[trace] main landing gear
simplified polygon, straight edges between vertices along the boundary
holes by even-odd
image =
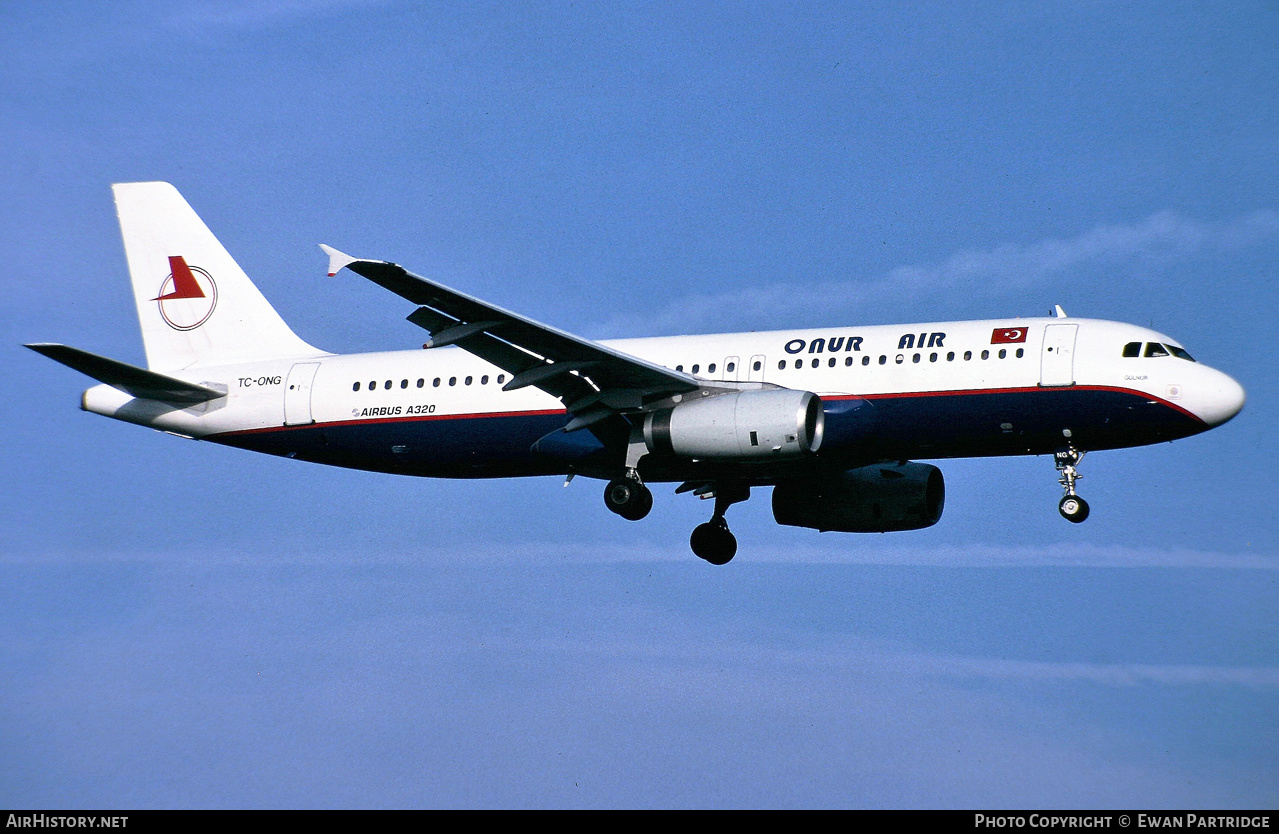
[[[728,506],[749,499],[749,487],[742,485],[728,485],[720,484],[715,487],[715,508],[712,518],[707,522],[696,527],[690,536],[690,545],[695,555],[714,565],[725,565],[732,559],[737,550],[737,540],[729,529],[725,516]]]
[[[715,508],[711,519],[695,528],[690,537],[690,545],[695,555],[714,565],[726,565],[737,552],[737,540],[728,527],[725,514],[730,505],[749,499],[749,486],[738,484],[716,484],[704,482],[695,488],[699,497],[714,498]],[[645,517],[651,510],[653,503],[652,493],[643,483],[637,471],[631,467],[624,475],[609,482],[604,491],[604,501],[609,510],[628,520],[637,521]],[[684,491],[693,485],[677,490]]]
[[[1077,450],[1072,446],[1054,454],[1056,468],[1061,474],[1059,481],[1066,493],[1059,504],[1059,512],[1066,519],[1074,523],[1083,522],[1088,516],[1090,511],[1087,503],[1076,494],[1075,483],[1081,477],[1076,468],[1085,453]]]
[[[623,477],[615,479],[606,486],[604,493],[604,501],[609,510],[630,521],[637,521],[645,517],[653,507],[653,497],[651,492],[642,482],[637,471],[630,468]]]

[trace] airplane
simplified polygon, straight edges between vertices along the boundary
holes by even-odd
[[[180,436],[322,464],[414,476],[481,478],[580,475],[605,481],[606,508],[631,522],[644,518],[653,507],[652,483],[679,483],[676,491],[714,500],[712,518],[692,531],[690,549],[710,564],[725,565],[738,550],[724,514],[758,487],[771,487],[775,521],[820,531],[885,532],[926,528],[940,521],[946,497],[942,472],[921,459],[1052,454],[1064,493],[1058,510],[1069,522],[1083,522],[1091,510],[1075,489],[1084,452],[1138,446],[1188,437],[1222,424],[1242,410],[1246,392],[1231,376],[1195,361],[1178,341],[1146,328],[1118,322],[1068,317],[1059,305],[1046,317],[590,341],[476,298],[386,261],[359,259],[322,244],[331,277],[345,268],[414,304],[409,320],[430,334],[421,349],[340,355],[315,348],[296,336],[177,190],[166,182],[114,184],[113,189],[146,353],[146,369],[57,343],[25,345],[100,382],[82,393],[83,410]]]

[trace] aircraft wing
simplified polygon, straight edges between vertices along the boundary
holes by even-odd
[[[574,417],[567,430],[583,428],[622,412],[638,410],[645,400],[698,390],[699,382],[695,378],[516,314],[412,273],[394,263],[353,258],[326,245],[320,246],[330,258],[329,275],[335,275],[343,266],[420,306],[407,319],[431,333],[430,347],[456,345],[513,375],[503,390],[534,386],[561,399]]]

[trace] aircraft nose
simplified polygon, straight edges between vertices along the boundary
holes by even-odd
[[[1209,386],[1209,392],[1200,416],[1211,426],[1221,425],[1239,413],[1246,401],[1246,391],[1236,380],[1224,373],[1214,371],[1214,377]]]

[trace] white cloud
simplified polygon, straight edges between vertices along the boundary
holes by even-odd
[[[1279,239],[1279,212],[1261,209],[1226,221],[1199,221],[1165,210],[1133,223],[1098,226],[1075,237],[1024,244],[1005,244],[988,250],[965,249],[938,263],[897,267],[881,277],[805,284],[801,293],[790,282],[748,287],[720,293],[689,295],[674,301],[652,316],[622,315],[600,326],[600,333],[686,333],[745,326],[755,322],[802,315],[820,320],[836,312],[855,312],[883,298],[916,298],[939,292],[986,294],[1040,284],[1093,267],[1119,263],[1155,264],[1179,262],[1208,253],[1264,244]]]
[[[1215,685],[1269,688],[1279,687],[1279,668],[1193,665],[1117,664],[1013,661],[988,658],[971,658],[955,656],[931,657],[926,663],[937,673],[1005,679],[1076,681],[1113,686],[1128,686],[1151,683],[1165,685]]]
[[[954,567],[1067,567],[1200,568],[1279,570],[1279,555],[1252,553],[1225,553],[1184,549],[1067,543],[1040,545],[1006,545],[976,544],[945,546],[913,547],[906,543],[889,546],[849,547],[846,539],[813,545],[788,547],[784,550],[761,551],[751,555],[752,561],[825,564],[841,563]]]
[[[811,545],[789,542],[783,547],[758,542],[738,557],[742,562],[803,565],[845,564],[985,568],[993,567],[1166,568],[1201,568],[1279,571],[1279,555],[1071,543],[1028,545],[967,544],[918,547],[906,542],[885,546],[866,543],[869,537],[852,534],[832,534]],[[524,542],[514,547],[498,542],[472,542],[455,548],[433,547],[428,558],[416,549],[394,550],[383,546],[367,553],[290,553],[231,550],[223,552],[202,549],[185,552],[113,550],[61,552],[16,552],[3,555],[0,564],[48,564],[98,562],[221,565],[344,565],[397,564],[401,563],[554,565],[683,562],[695,559],[680,541],[637,541],[619,542],[558,541]]]
[[[210,26],[226,28],[252,28],[290,20],[307,20],[324,15],[341,13],[348,10],[386,4],[389,0],[237,0],[233,2],[206,2],[198,0],[177,12],[166,20],[167,25],[181,29],[196,28],[202,30]]]

